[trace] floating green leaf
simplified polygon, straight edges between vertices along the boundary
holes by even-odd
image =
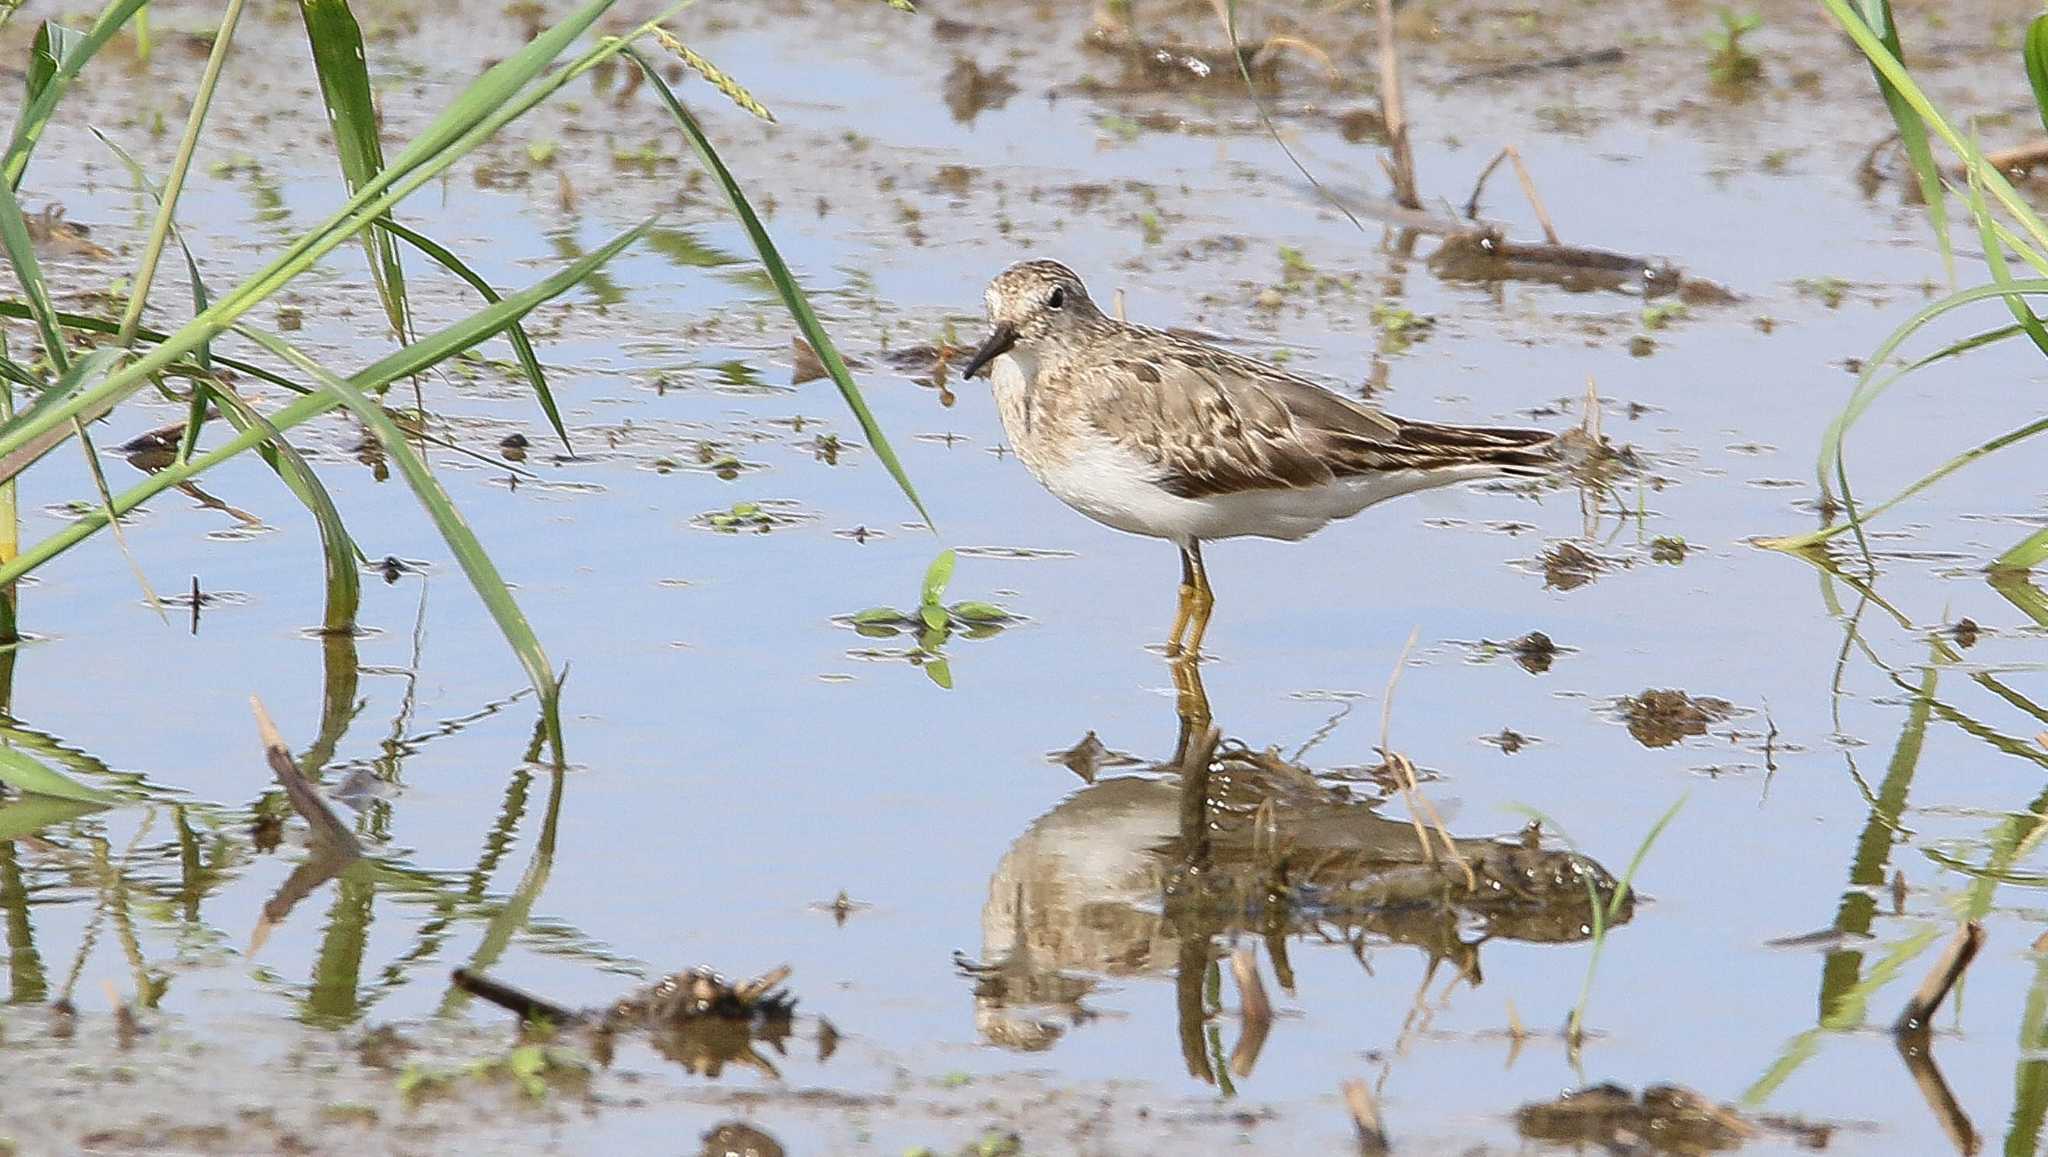
[[[955,568],[957,558],[955,550],[948,549],[941,552],[929,566],[923,580],[921,603],[928,607],[938,604],[950,584]]]

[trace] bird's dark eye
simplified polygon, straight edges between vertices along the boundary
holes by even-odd
[[[1063,307],[1065,299],[1064,287],[1055,286],[1050,292],[1046,300],[1047,308],[1058,309]]]

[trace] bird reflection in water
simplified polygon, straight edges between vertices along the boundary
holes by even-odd
[[[1176,985],[1179,1041],[1190,1075],[1211,1084],[1249,1075],[1264,1037],[1251,1025],[1228,1063],[1212,1030],[1223,960],[1237,941],[1261,940],[1281,988],[1293,992],[1290,940],[1344,944],[1363,962],[1369,947],[1410,944],[1428,954],[1430,974],[1447,963],[1469,984],[1481,982],[1480,947],[1495,937],[1538,943],[1576,942],[1590,936],[1589,888],[1608,904],[1617,885],[1607,870],[1580,855],[1544,848],[1538,835],[1449,839],[1464,862],[1445,856],[1434,832],[1427,844],[1411,821],[1379,815],[1380,792],[1328,780],[1272,751],[1220,737],[1195,657],[1172,661],[1179,728],[1174,757],[1143,770],[1097,778],[1034,822],[1013,844],[994,872],[983,914],[983,960],[957,962],[973,985],[977,1029],[987,1043],[1024,1052],[1050,1049],[1068,1030],[1094,1017],[1084,1001],[1101,982],[1120,977],[1171,977]],[[1624,898],[1615,922],[1629,919],[1633,900]]]

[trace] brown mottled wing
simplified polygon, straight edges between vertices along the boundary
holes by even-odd
[[[1159,467],[1161,486],[1182,497],[1321,485],[1336,477],[1399,470],[1489,464],[1506,472],[1543,469],[1550,460],[1553,435],[1541,430],[1440,425],[1393,418],[1306,381],[1224,351],[1181,344],[1170,352],[1113,359],[1098,372],[1092,416],[1097,426],[1124,448]]]
[[[1094,377],[1089,417],[1099,429],[1124,449],[1157,468],[1159,485],[1174,494],[1190,498],[1250,490],[1294,488],[1324,484],[1333,478],[1332,468],[1304,441],[1288,405],[1235,370],[1227,359],[1204,356],[1208,351],[1152,352],[1146,357],[1114,358],[1090,373]]]

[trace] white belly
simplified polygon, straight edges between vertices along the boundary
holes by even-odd
[[[990,376],[997,405],[1010,442],[1035,479],[1076,511],[1118,530],[1187,543],[1246,535],[1296,541],[1381,501],[1407,493],[1497,473],[1482,464],[1433,471],[1405,470],[1343,478],[1315,487],[1262,489],[1191,498],[1175,495],[1157,485],[1158,469],[1084,424],[1055,431],[1044,427],[1033,411],[1027,383],[1034,368],[1013,352],[993,360]]]

